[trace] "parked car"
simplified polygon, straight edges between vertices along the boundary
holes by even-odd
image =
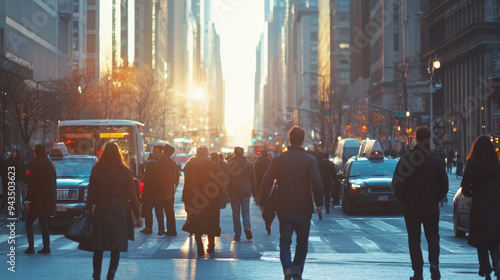
[[[64,155],[61,153],[55,154],[51,154],[50,158],[56,168],[57,178],[57,210],[56,215],[51,221],[51,226],[61,226],[70,224],[75,218],[83,213],[88,193],[88,188],[91,171],[97,160],[97,156],[87,155]]]
[[[464,237],[469,230],[470,216],[470,211],[472,200],[472,198],[463,196],[462,189],[463,188],[459,187],[454,197],[453,202],[453,225],[454,233],[456,237]]]
[[[392,210],[401,211],[401,207],[391,188],[392,177],[398,160],[383,156],[383,151],[375,150],[367,157],[355,156],[348,160],[341,174],[341,203],[343,212],[349,215],[360,208],[379,208],[387,210]]]

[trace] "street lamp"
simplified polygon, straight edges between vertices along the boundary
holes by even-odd
[[[433,80],[434,72],[435,70],[440,68],[440,62],[438,59],[438,55],[436,54],[434,59],[430,58],[429,60],[428,67],[428,72],[430,75],[429,87],[430,99],[430,130],[431,134],[430,141],[430,149],[433,150],[434,146],[433,141],[434,143],[433,134],[433,94],[436,90],[440,90],[442,87],[440,80],[435,83],[435,85],[433,85]]]

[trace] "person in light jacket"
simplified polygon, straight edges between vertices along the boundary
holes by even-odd
[[[242,231],[240,217],[240,211],[242,216],[245,235],[247,240],[251,240],[252,238],[250,215],[250,197],[256,192],[256,183],[257,179],[253,163],[248,160],[244,155],[244,150],[240,147],[235,147],[234,152],[235,156],[225,165],[225,170],[229,176],[228,189],[228,195],[231,199],[231,205],[233,216],[234,234],[235,232],[234,241],[240,241]]]

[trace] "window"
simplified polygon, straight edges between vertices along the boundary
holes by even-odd
[[[318,32],[311,32],[311,33],[310,37],[311,41],[318,41]]]
[[[94,30],[96,27],[96,16],[95,11],[90,10],[90,11],[87,12],[87,29],[92,30]]]
[[[394,51],[399,51],[399,35],[398,33],[394,33]]]
[[[343,79],[350,79],[350,72],[348,71],[341,71],[340,74],[340,78]]]
[[[79,11],[79,0],[74,0],[73,3],[73,11],[74,13],[78,13]]]
[[[399,24],[399,7],[398,5],[394,5],[393,18],[394,24],[397,25]]]
[[[311,17],[311,25],[316,26],[318,25],[318,18],[317,17],[313,17],[312,19]]]
[[[314,72],[316,72],[318,69],[318,61],[316,60],[311,60],[310,66],[310,70]]]
[[[87,0],[87,5],[95,5],[96,4],[96,0]]]
[[[340,7],[349,7],[349,1],[347,0],[342,0],[338,1]]]
[[[316,45],[312,45],[311,48],[311,54],[315,55],[318,54],[318,46]]]
[[[339,35],[342,37],[348,37],[350,36],[349,29],[345,28],[341,28],[337,29],[339,30]]]
[[[349,14],[345,13],[339,13],[337,16],[337,21],[344,22],[348,22],[349,20]]]
[[[95,35],[91,34],[87,36],[87,52],[90,53],[94,53],[96,52],[95,39]]]

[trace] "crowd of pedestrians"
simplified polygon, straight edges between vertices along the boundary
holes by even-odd
[[[272,201],[279,222],[280,258],[285,279],[302,279],[307,252],[312,213],[318,213],[321,220],[322,207],[330,214],[330,203],[337,205],[340,199],[339,178],[328,153],[312,155],[302,148],[305,132],[301,127],[293,127],[289,132],[290,145],[283,153],[275,155],[265,149],[253,164],[244,154],[243,148],[235,147],[233,156],[226,161],[221,153],[209,152],[208,146],[200,146],[184,167],[184,183],[182,198],[187,216],[182,230],[194,235],[198,257],[215,251],[215,238],[221,235],[220,212],[229,202],[232,210],[234,241],[239,242],[243,233],[248,241],[253,238],[250,216],[251,196],[263,212]],[[121,252],[128,252],[128,240],[133,240],[133,226],[129,220],[131,213],[137,218],[141,215],[145,218],[145,227],[140,233],[153,234],[153,209],[156,217],[158,236],[177,236],[174,208],[175,194],[182,171],[172,158],[175,150],[171,145],[153,146],[153,152],[145,163],[143,195],[138,199],[130,170],[123,160],[116,144],[108,143],[91,173],[85,212],[94,214],[93,241],[80,244],[79,249],[93,252],[93,278],[100,279],[104,251],[111,251],[111,256],[107,279],[113,279],[118,267]],[[440,247],[439,224],[439,204],[448,192],[448,176],[456,166],[456,176],[462,175],[463,166],[461,154],[454,151],[430,150],[430,129],[420,126],[416,131],[416,146],[402,154],[394,173],[392,187],[402,207],[408,235],[409,252],[414,275],[409,279],[416,280],[423,279],[423,259],[421,247],[421,230],[422,224],[428,245],[431,279],[440,279],[439,262]],[[500,164],[498,154],[488,136],[482,135],[475,141],[468,156],[461,185],[463,194],[472,198],[468,243],[477,249],[480,276],[491,279],[491,271],[500,276]],[[43,248],[37,253],[50,254],[49,218],[54,216],[56,211],[56,171],[42,144],[33,149],[29,175],[25,181],[24,174],[27,167],[18,150],[13,149],[9,157],[0,156],[0,173],[2,180],[2,191],[6,194],[7,170],[10,165],[17,170],[16,184],[26,181],[28,185],[26,200],[27,217],[25,226],[28,239],[26,254],[35,254],[33,224],[37,218],[42,232]],[[297,236],[295,255],[292,259],[291,247],[293,232]],[[265,219],[266,231],[271,234],[272,219]],[[208,243],[206,247],[201,238],[207,234]],[[7,200],[3,195],[1,206],[5,207]],[[269,199],[276,194],[276,200]]]

